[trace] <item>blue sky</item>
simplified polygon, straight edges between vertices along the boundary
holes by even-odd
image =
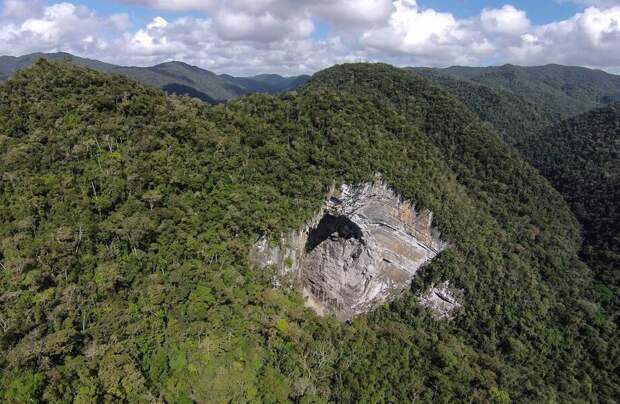
[[[474,16],[480,13],[483,8],[499,8],[506,4],[510,4],[527,12],[530,19],[537,24],[543,24],[568,18],[583,8],[583,5],[579,5],[575,3],[567,1],[562,2],[550,0],[509,1],[495,0],[491,1],[469,0],[429,0],[417,2],[422,6],[436,9],[440,11],[445,11],[450,12],[462,18],[466,18]]]
[[[236,74],[253,74],[263,72],[294,74],[312,72],[335,63],[351,61],[380,61],[401,65],[447,66],[452,65],[484,65],[510,63],[529,65],[557,63],[595,67],[620,72],[620,0],[544,0],[538,1],[416,0],[125,0],[107,1],[85,0],[0,0],[0,54],[18,55],[38,51],[45,52],[64,51],[113,63],[128,65],[147,65],[169,60],[182,60],[211,70]]]
[[[203,16],[207,13],[188,10],[180,11],[176,11],[150,7],[132,3],[110,0],[105,1],[97,0],[87,0],[83,1],[75,1],[72,3],[85,5],[91,9],[96,10],[102,13],[110,14],[117,13],[128,13],[132,21],[137,25],[144,25],[157,16],[161,16],[167,19],[172,19],[189,15],[197,17]],[[56,1],[48,0],[44,2],[49,5],[56,3]]]

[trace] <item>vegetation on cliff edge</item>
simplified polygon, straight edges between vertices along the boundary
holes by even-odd
[[[122,77],[106,75],[64,62],[41,61],[0,86],[0,301],[1,393],[5,401],[93,402],[224,402],[362,402],[427,401],[534,402],[609,401],[618,396],[616,327],[590,295],[591,275],[577,255],[581,243],[578,226],[562,197],[538,173],[459,101],[421,78],[384,65],[343,65],[320,73],[307,88],[293,94],[251,96],[217,107],[187,98],[170,97]],[[261,234],[275,235],[300,226],[320,205],[331,182],[367,181],[379,171],[399,193],[434,212],[435,223],[453,246],[422,270],[409,294],[348,324],[318,317],[306,308],[293,280],[274,288],[271,273],[248,265],[247,250]],[[465,308],[453,322],[436,321],[416,303],[415,294],[444,279],[465,290]]]

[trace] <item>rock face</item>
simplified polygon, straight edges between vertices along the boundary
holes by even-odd
[[[418,269],[433,258],[447,246],[436,229],[432,228],[432,213],[426,209],[418,212],[410,201],[404,200],[385,184],[378,176],[374,182],[355,185],[343,185],[338,189],[331,190],[320,212],[300,230],[286,235],[278,245],[272,246],[263,238],[257,243],[250,256],[253,262],[262,266],[275,265],[281,273],[293,272],[302,282],[307,304],[320,314],[333,313],[339,318],[346,319],[365,312],[388,301],[409,286]]]
[[[446,281],[441,284],[433,286],[422,295],[419,300],[420,304],[430,309],[435,317],[439,319],[452,319],[456,311],[462,307],[463,291],[450,286],[449,282]]]

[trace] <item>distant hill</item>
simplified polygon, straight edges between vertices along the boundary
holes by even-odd
[[[465,79],[497,89],[508,91],[538,105],[544,106],[550,113],[563,118],[575,115],[620,99],[620,76],[582,67],[566,66],[552,64],[543,66],[527,67],[511,65],[507,65],[492,67],[469,67],[455,66],[443,69],[432,69],[438,72],[446,73],[455,77]],[[413,69],[420,72],[425,69]]]
[[[310,76],[306,75],[287,77],[283,77],[279,75],[275,74],[263,74],[252,77],[255,81],[259,81],[267,84],[278,90],[282,91],[282,90],[298,88],[310,80]]]
[[[499,133],[503,140],[520,150],[524,145],[532,143],[532,137],[538,136],[541,129],[561,120],[560,116],[550,111],[546,104],[537,102],[503,88],[495,87],[451,74],[444,69],[422,68],[407,68],[417,74],[432,81],[455,96],[480,116],[481,119],[491,124]]]
[[[90,59],[82,58],[66,53],[61,52],[48,54],[36,53],[19,57],[5,56],[0,56],[0,81],[6,80],[16,71],[32,64],[40,58],[53,59],[64,59],[71,60],[81,65],[105,72],[126,75],[146,84],[159,87],[171,94],[187,95],[201,99],[210,103],[219,103],[251,93],[273,93],[291,90],[302,85],[311,78],[307,75],[288,77],[273,74],[250,77],[236,77],[224,74],[219,75],[207,70],[181,62],[168,62],[149,67],[127,67],[110,64]]]

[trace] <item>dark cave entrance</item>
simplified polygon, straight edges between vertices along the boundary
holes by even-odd
[[[306,245],[306,250],[310,251],[327,239],[342,238],[347,239],[354,238],[358,240],[362,240],[362,232],[361,228],[345,216],[334,216],[330,214],[325,214],[316,227],[310,231]]]

